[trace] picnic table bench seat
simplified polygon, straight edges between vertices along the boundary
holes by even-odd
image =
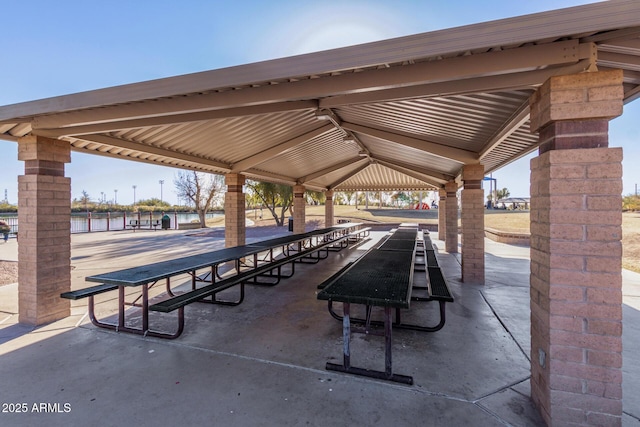
[[[359,241],[369,236],[370,235],[371,227],[363,227],[350,232],[348,236],[350,241]]]
[[[130,228],[132,228],[134,232],[136,229],[147,228],[151,229],[152,228],[155,230],[159,227],[161,226],[161,220],[130,220],[128,225],[126,226]]]
[[[119,285],[105,284],[100,284],[92,287],[65,292],[61,294],[62,298],[73,300],[77,300],[92,296],[117,289]]]

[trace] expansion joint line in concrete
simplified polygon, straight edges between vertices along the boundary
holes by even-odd
[[[515,338],[512,333],[507,326],[502,320],[499,315],[485,296],[483,291],[480,291],[481,296],[496,318],[515,343],[527,360],[531,363],[530,357]]]

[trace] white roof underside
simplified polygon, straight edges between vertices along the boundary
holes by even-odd
[[[14,141],[30,133],[69,141],[75,151],[217,173],[241,173],[252,179],[304,185],[313,190],[432,190],[457,177],[465,164],[483,163],[487,174],[536,149],[538,136],[530,133],[528,99],[535,89],[551,76],[597,70],[623,69],[626,103],[640,95],[640,1],[616,0],[315,53],[0,107],[0,138]],[[330,112],[331,120],[318,120],[316,110]],[[356,142],[344,142],[348,133]]]

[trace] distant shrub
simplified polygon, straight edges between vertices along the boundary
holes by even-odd
[[[17,206],[7,203],[0,203],[0,212],[4,212],[8,213],[10,212],[14,213],[17,212]]]
[[[640,196],[633,195],[630,195],[623,197],[623,201],[622,206],[623,211],[640,211]]]

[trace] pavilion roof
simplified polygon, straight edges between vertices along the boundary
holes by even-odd
[[[538,137],[529,130],[529,96],[550,76],[598,70],[622,69],[624,73],[624,98],[627,103],[640,96],[640,1],[615,0],[408,36],[349,47],[44,99],[0,107],[0,139],[16,140],[30,133],[68,141],[75,151],[215,173],[241,173],[252,179],[303,185],[315,190],[420,190],[440,188],[446,182],[458,177],[464,164],[482,163],[487,174],[537,149]]]

